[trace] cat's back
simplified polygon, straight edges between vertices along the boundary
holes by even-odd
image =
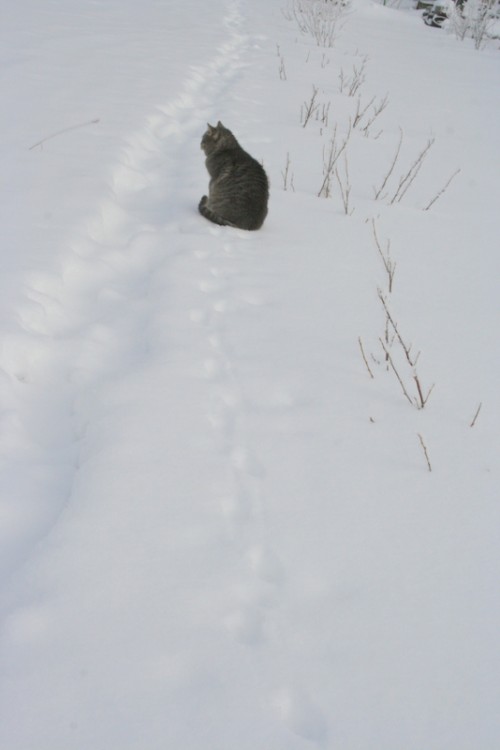
[[[217,151],[207,157],[207,168],[210,173],[218,173],[222,175],[227,179],[248,180],[250,185],[253,181],[262,186],[268,187],[268,178],[262,165],[240,146],[237,143],[235,146]]]

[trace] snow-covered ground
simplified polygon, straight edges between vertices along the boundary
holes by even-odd
[[[399,750],[496,750],[500,745],[500,691],[499,288],[499,43],[477,52],[470,41],[424,26],[419,13],[356,0],[331,48],[323,49],[298,29],[286,0],[85,0],[19,0],[4,5],[0,30],[1,162],[0,319],[0,582],[1,586],[0,743],[2,750]],[[221,120],[265,166],[272,184],[269,216],[261,232],[250,233],[209,224],[195,210],[208,182],[199,143],[207,123]],[[318,196],[331,143],[341,154],[326,198]],[[315,89],[314,114],[303,123]]]

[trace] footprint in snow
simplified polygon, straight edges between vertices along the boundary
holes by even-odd
[[[328,728],[326,719],[321,709],[302,688],[288,687],[280,691],[274,698],[273,702],[279,716],[291,732],[309,741],[321,746],[326,744],[328,737]]]
[[[251,569],[261,580],[274,585],[281,585],[284,580],[284,573],[283,568],[279,560],[273,552],[261,544],[256,544],[249,549],[246,556]]]
[[[235,469],[248,475],[257,478],[262,477],[264,473],[263,468],[260,463],[252,453],[244,447],[238,446],[233,449],[231,453],[231,461]]]
[[[223,279],[217,278],[210,279],[201,280],[198,285],[201,292],[208,294],[220,292],[226,289],[227,283]]]
[[[189,316],[192,322],[198,324],[202,324],[206,323],[209,317],[209,314],[207,310],[196,308],[190,310]]]
[[[245,645],[255,646],[265,641],[265,618],[263,612],[251,607],[233,612],[225,618],[225,625],[227,629],[236,641]]]
[[[223,366],[218,358],[213,357],[209,357],[204,360],[201,370],[201,376],[207,380],[214,380],[220,377],[223,371]]]

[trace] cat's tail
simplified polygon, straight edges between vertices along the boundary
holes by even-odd
[[[236,225],[228,220],[222,217],[215,212],[206,205],[208,200],[207,196],[203,196],[198,206],[200,214],[202,215],[210,221],[218,225],[236,227]]]

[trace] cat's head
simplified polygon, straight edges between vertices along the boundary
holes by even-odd
[[[201,147],[207,156],[215,151],[236,146],[237,142],[231,131],[223,126],[220,120],[216,126],[208,125],[207,130],[204,134],[201,141]]]

